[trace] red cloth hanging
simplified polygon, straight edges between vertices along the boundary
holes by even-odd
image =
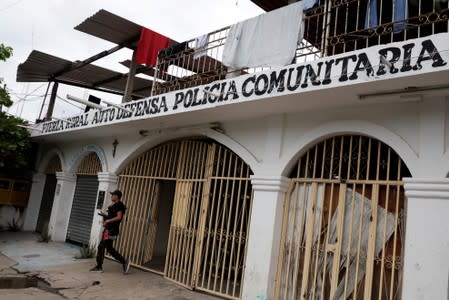
[[[156,66],[157,58],[159,51],[163,49],[169,47],[170,39],[158,33],[146,28],[142,27],[141,32],[139,43],[136,52],[136,62],[139,64],[144,64],[148,66]]]

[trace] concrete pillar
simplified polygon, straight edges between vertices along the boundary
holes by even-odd
[[[56,172],[57,183],[55,192],[55,196],[50,219],[49,226],[49,233],[53,241],[65,241],[71,210],[74,195],[76,184],[76,175],[71,173],[60,172]]]
[[[254,194],[249,234],[243,290],[243,299],[274,299],[274,290],[278,261],[280,240],[282,227],[283,209],[283,205],[286,191],[288,187],[289,179],[285,177],[277,176],[252,176],[251,181]]]
[[[447,299],[448,289],[449,259],[449,179],[427,179],[405,178],[404,183],[405,194],[407,198],[407,209],[404,268],[404,275],[402,299]]]
[[[28,231],[35,231],[37,223],[40,207],[43,195],[44,188],[46,180],[46,174],[42,173],[34,173],[32,180],[32,184],[29,198],[27,206],[25,211],[24,216],[23,230]]]
[[[98,172],[98,178],[99,184],[97,197],[92,226],[91,230],[90,245],[96,247],[100,241],[100,237],[102,233],[103,226],[102,225],[102,217],[97,214],[99,209],[107,208],[112,202],[111,201],[110,192],[114,191],[117,187],[117,182],[118,178],[115,174],[107,172]],[[103,204],[99,208],[99,195],[104,192],[104,198]]]

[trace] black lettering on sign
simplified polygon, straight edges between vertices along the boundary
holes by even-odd
[[[341,82],[347,81],[348,79],[348,75],[347,77],[348,71],[348,66],[349,60],[355,61],[357,60],[357,56],[355,55],[351,55],[349,56],[348,56],[336,59],[335,64],[336,65],[338,65],[340,61],[341,62],[342,62],[341,74],[339,80]]]
[[[322,82],[323,85],[327,85],[331,83],[331,77],[332,65],[334,64],[335,60],[333,59],[330,60],[325,62],[326,67],[325,72],[325,76]]]
[[[176,92],[175,98],[175,102],[173,108],[173,110],[175,110],[179,107],[177,106],[182,103],[184,99],[184,94],[182,92],[178,92],[177,94]]]
[[[432,40],[427,40],[422,42],[422,48],[415,66],[412,68],[415,70],[420,70],[422,67],[421,63],[424,61],[429,60],[433,60],[432,67],[438,67],[443,66],[447,64],[442,58],[440,54],[433,43]],[[427,54],[426,56],[424,55]]]
[[[292,76],[292,75],[295,70],[295,68],[290,68],[289,71],[287,82],[287,89],[290,91],[295,91],[300,85],[301,80],[302,82],[302,72],[304,68],[304,66],[300,66],[296,67],[296,73],[295,71],[296,77],[294,80],[294,85],[291,84]]]
[[[287,71],[286,69],[282,69],[279,73],[278,77],[276,74],[276,71],[273,71],[270,76],[270,85],[268,90],[268,94],[270,94],[276,86],[277,88],[277,92],[283,92],[285,89],[285,76]]]
[[[390,71],[391,74],[397,73],[400,70],[393,65],[400,59],[401,52],[400,48],[394,47],[388,47],[390,48],[381,49],[379,52],[380,55],[385,57],[390,64],[391,64]],[[379,67],[377,72],[377,76],[386,74],[385,67],[386,67],[384,63],[380,59]],[[392,53],[392,57],[388,60],[388,53]]]
[[[256,78],[256,76],[254,75],[252,76],[251,76],[244,81],[242,87],[242,94],[244,97],[248,97],[252,95],[254,92],[254,85]],[[250,83],[252,83],[251,87],[248,90],[247,85]]]
[[[369,61],[368,57],[366,53],[362,53],[358,55],[358,60],[355,67],[353,72],[349,78],[350,80],[354,80],[358,79],[357,72],[360,71],[366,71],[367,76],[374,75],[374,71],[370,61]]]
[[[318,65],[317,63],[318,69],[316,73],[312,66],[313,65],[308,64],[306,67],[306,75],[303,83],[301,86],[301,88],[306,88],[308,85],[308,80],[310,77],[312,85],[316,86],[321,84],[321,81],[317,78],[319,78],[321,72],[321,68],[323,64],[323,62],[319,62]]]
[[[259,96],[265,94],[268,89],[269,85],[269,80],[267,75],[266,74],[262,74],[258,76],[255,83],[255,94]]]

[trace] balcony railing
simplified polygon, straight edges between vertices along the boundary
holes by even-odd
[[[304,38],[298,46],[295,59],[296,63],[314,60],[320,57],[333,55],[377,45],[417,38],[448,31],[449,21],[449,5],[447,0],[324,0],[320,0],[317,6],[304,12]],[[168,51],[159,57],[155,74],[155,81],[152,87],[152,96],[168,92],[209,83],[218,80],[264,70],[269,68],[255,68],[235,69],[229,68],[222,63],[222,54],[230,26],[215,31],[208,34],[208,43],[202,48],[198,49],[195,38],[185,42],[173,52]],[[407,4],[399,11],[399,4],[403,2]]]

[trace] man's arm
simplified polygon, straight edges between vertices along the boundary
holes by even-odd
[[[121,221],[123,216],[123,212],[122,211],[118,211],[117,214],[117,216],[113,218],[105,220],[104,223],[104,224],[108,224],[109,223]]]

